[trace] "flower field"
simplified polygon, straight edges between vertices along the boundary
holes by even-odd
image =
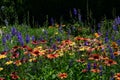
[[[39,28],[33,28],[33,29],[26,25],[20,25],[6,26],[1,28],[2,32],[1,31],[0,42],[0,80],[62,80],[60,79],[69,80],[120,80],[120,59],[119,61],[120,55],[120,18],[118,17],[113,20],[105,20],[100,22],[98,26],[95,26],[99,29],[97,30],[96,30],[86,25],[82,22],[76,22],[73,24],[56,24],[52,26]]]

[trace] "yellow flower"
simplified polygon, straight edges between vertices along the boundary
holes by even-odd
[[[0,59],[6,58],[8,56],[4,55],[0,55]]]
[[[4,68],[0,67],[0,71],[4,70],[2,69]]]
[[[22,64],[20,60],[17,60],[13,63],[16,64],[18,66],[20,66]]]
[[[85,47],[81,47],[80,46],[79,51],[85,51]]]
[[[100,37],[101,36],[97,33],[94,33],[94,34],[96,38]]]
[[[75,42],[73,42],[69,45],[72,46],[76,45],[75,44]]]
[[[74,53],[69,53],[69,55],[74,55]]]
[[[9,61],[4,64],[9,65],[13,63],[13,61]]]
[[[59,32],[54,33],[57,35],[58,33]]]
[[[30,61],[28,62],[32,62],[32,61],[36,60],[36,58],[32,58],[28,60]]]

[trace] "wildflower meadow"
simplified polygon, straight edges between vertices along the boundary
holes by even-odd
[[[112,20],[105,19],[100,22],[93,28],[93,26],[89,25],[81,20],[81,15],[76,13],[74,13],[75,18],[72,19],[72,23],[66,23],[62,22],[59,24],[52,19],[51,18],[52,25],[51,26],[45,25],[41,27],[32,28],[28,25],[24,24],[18,25],[19,24],[11,25],[7,24],[6,26],[2,26],[0,29],[0,80],[62,80],[115,80],[120,80],[120,64],[119,66],[120,60],[120,18],[119,16]],[[73,12],[76,12],[75,8]]]

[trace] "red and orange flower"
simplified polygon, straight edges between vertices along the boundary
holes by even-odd
[[[116,80],[120,80],[120,73],[116,73],[114,76],[114,77]]]
[[[109,60],[105,60],[104,63],[105,65],[109,66],[117,64],[117,62],[111,59],[107,59]]]
[[[58,76],[60,79],[68,78],[66,77],[68,76],[67,73],[59,73]]]
[[[47,54],[47,58],[52,59],[59,57],[59,54],[55,53],[57,54]]]

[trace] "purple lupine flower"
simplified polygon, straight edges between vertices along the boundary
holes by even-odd
[[[73,8],[73,12],[75,16],[77,15],[77,11],[76,8]]]
[[[2,37],[2,44],[5,45],[6,43],[6,37]]]
[[[120,46],[120,39],[116,41],[119,46]]]
[[[109,39],[108,37],[105,37],[104,41],[105,39],[105,43],[106,43],[110,40]]]
[[[88,46],[88,42],[84,42],[84,45],[87,46]]]
[[[18,40],[23,47],[24,43],[22,36],[20,32],[18,32],[17,36]]]
[[[10,40],[11,39],[11,35],[9,34],[7,34],[6,37],[7,40]]]
[[[114,25],[112,27],[114,31],[118,31],[118,27]]]
[[[114,23],[115,25],[119,25],[120,23],[120,19],[119,15],[116,19],[115,17]]]
[[[96,70],[97,65],[95,62],[93,65],[94,70],[95,68]]]
[[[56,39],[59,43],[61,41],[60,38],[61,37],[56,37]]]
[[[98,30],[100,30],[101,26],[100,22],[99,24],[98,22]]]
[[[108,31],[107,31],[105,36],[108,37],[109,35]]]
[[[99,74],[101,77],[103,72],[102,71],[103,69],[101,65],[99,66],[100,72]]]
[[[78,19],[80,23],[81,21],[81,14],[78,14]]]
[[[87,66],[88,72],[91,68],[91,64],[89,63],[88,62]]]
[[[36,40],[35,39],[35,36],[32,36],[32,41]]]
[[[17,32],[16,28],[14,27],[12,27],[11,30],[12,35],[14,36]]]
[[[113,35],[111,38],[112,38],[112,41],[116,40],[115,39]]]
[[[54,50],[57,50],[57,47],[54,43],[52,47]]]
[[[30,39],[30,37],[27,33],[26,38],[26,43],[29,43]]]
[[[116,58],[115,57],[113,53],[113,49],[109,46],[108,49],[109,47],[110,57],[112,59]]]
[[[54,19],[52,18],[49,20],[51,21],[51,25],[54,26]]]

